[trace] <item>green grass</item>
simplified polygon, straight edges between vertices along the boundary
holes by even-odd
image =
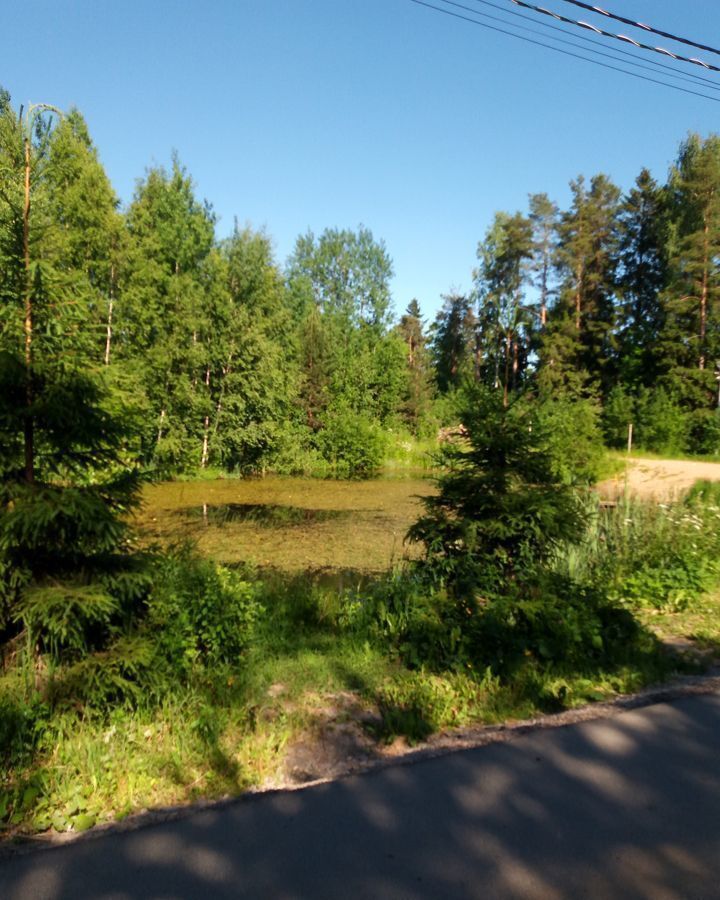
[[[530,662],[509,685],[488,673],[442,673],[406,670],[375,647],[323,631],[305,632],[292,641],[258,644],[235,672],[231,669],[182,695],[169,695],[154,708],[116,709],[104,714],[87,712],[80,717],[70,711],[54,716],[34,757],[11,771],[0,794],[7,835],[47,830],[81,830],[97,823],[119,820],[134,811],[238,794],[252,786],[277,783],[282,778],[284,756],[294,742],[304,739],[329,718],[354,722],[380,748],[400,736],[412,744],[444,728],[520,719],[633,690],[666,673],[655,660],[644,668],[629,666],[615,672],[590,675],[543,671]]]
[[[207,504],[246,504],[235,522],[202,524],[203,550],[244,556],[253,542],[269,537],[291,547],[273,571],[240,567],[245,579],[261,580],[259,601],[263,610],[248,647],[235,659],[208,667],[196,664],[189,673],[133,706],[51,706],[42,696],[48,670],[22,663],[22,646],[0,678],[0,725],[14,748],[0,767],[0,820],[6,836],[47,830],[80,830],[142,809],[237,794],[251,786],[279,784],[285,777],[285,758],[298,742],[311,743],[330,720],[351,728],[380,755],[397,737],[413,744],[443,729],[518,720],[634,691],[700,665],[664,650],[663,642],[683,638],[720,656],[720,594],[702,594],[709,581],[697,582],[698,563],[717,558],[717,487],[706,486],[702,507],[655,508],[637,505],[608,513],[605,523],[598,517],[584,542],[556,564],[581,581],[603,583],[645,626],[636,642],[611,662],[581,661],[570,667],[528,652],[503,678],[489,668],[468,664],[432,671],[420,662],[408,666],[402,635],[395,642],[356,614],[382,585],[390,561],[388,522],[415,515],[414,482],[325,483],[270,479],[245,482],[160,485],[148,488],[145,520],[156,536],[171,540],[179,535],[163,528],[185,521],[186,510]],[[315,562],[328,533],[342,531],[349,518],[361,535],[347,569],[301,571],[297,548],[310,541]],[[367,566],[371,546],[385,542],[385,562]],[[247,507],[265,503],[270,512],[247,518]],[[334,513],[307,518],[296,511],[308,509]],[[381,625],[397,627],[386,610]],[[24,750],[14,738],[24,734]],[[279,516],[275,507],[292,510]]]
[[[720,455],[716,454],[691,454],[673,451],[672,453],[660,453],[635,447],[628,456],[632,459],[671,460],[675,460],[720,463]],[[613,453],[619,458],[623,457],[627,458],[628,454],[617,451]]]

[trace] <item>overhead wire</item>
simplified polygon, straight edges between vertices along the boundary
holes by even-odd
[[[674,34],[634,20],[606,10],[600,7],[585,3],[580,0],[564,0],[562,1],[586,10],[612,19],[631,26],[686,45],[691,46],[720,56],[720,50]]]
[[[701,75],[694,72],[681,71],[666,63],[642,57],[643,63],[639,62],[641,58],[632,52],[622,48],[609,46],[606,42],[592,38],[585,34],[571,32],[565,28],[542,20],[518,11],[509,9],[491,0],[471,0],[471,1],[499,11],[506,15],[515,17],[566,36],[572,36],[585,43],[600,47],[609,52],[592,51],[612,59],[618,59],[617,54],[632,60],[634,65],[640,68],[654,67],[648,71],[658,70],[671,77],[692,83],[698,83],[711,89],[720,91],[720,83],[716,80]],[[460,7],[479,15],[507,24],[507,20],[494,17],[475,9],[456,4]],[[557,38],[553,39],[583,49],[587,49],[571,41],[561,41]],[[522,28],[533,33],[538,33],[530,28]],[[516,29],[522,27],[515,25]]]
[[[552,50],[558,53],[585,61],[603,68],[619,72],[644,81],[652,83],[715,102],[720,102],[720,98],[644,75],[560,48],[536,39],[525,37],[512,31],[494,26],[462,14],[435,5],[425,0],[409,0],[411,2],[451,17],[500,33],[511,36],[523,41]],[[450,0],[440,0],[440,2],[450,2]],[[482,15],[474,11],[478,15]]]
[[[661,47],[657,47],[637,41],[629,36],[607,31],[584,21],[572,19],[542,7],[520,0],[508,0],[516,5],[553,18],[564,23],[590,30],[600,35],[631,44],[637,48],[661,54],[677,61],[684,62],[699,66],[710,71],[720,72],[720,68],[697,58],[690,58]]]
[[[642,58],[643,62],[633,53],[620,48],[609,47],[605,42],[599,41],[583,34],[572,34],[563,28],[515,11],[506,9],[490,0],[473,0],[475,2],[500,11],[507,15],[513,16],[558,33],[567,37],[571,36],[586,43],[603,48],[603,50],[590,50],[574,41],[553,37],[552,40],[605,57],[655,73],[659,70],[666,76],[690,83],[699,84],[708,89],[720,91],[720,84],[716,81],[691,72],[679,71],[668,65],[658,61]],[[451,0],[439,0],[442,2],[491,20],[515,27],[533,34],[538,34],[537,30],[509,22],[503,19]],[[628,58],[631,62],[626,62],[615,54]]]

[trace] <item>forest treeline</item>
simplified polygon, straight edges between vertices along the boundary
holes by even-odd
[[[720,355],[720,138],[689,137],[663,186],[644,171],[626,196],[603,175],[574,181],[568,210],[534,194],[527,213],[498,213],[479,246],[471,293],[448,296],[434,323],[424,323],[417,300],[395,319],[391,294],[392,264],[387,248],[365,227],[302,234],[284,267],[275,260],[268,235],[240,226],[219,241],[214,216],[179,161],[146,171],[126,209],[120,206],[81,115],[39,105],[17,110],[0,90],[0,832],[82,830],[150,805],[236,793],[273,775],[292,740],[307,733],[322,700],[357,695],[358,709],[377,708],[375,739],[422,738],[438,728],[525,716],[656,682],[680,665],[642,624],[639,614],[686,610],[696,639],[702,595],[718,585],[720,552],[718,486],[699,485],[678,503],[654,507],[630,502],[605,511],[582,485],[596,480],[603,443],[623,445],[629,421],[646,449],[719,453],[716,369]],[[140,504],[142,479],[220,469],[360,477],[370,475],[396,448],[432,444],[440,427],[461,424],[466,440],[448,442],[436,486],[408,534],[423,556],[344,589],[323,585],[312,568],[298,575],[220,564],[189,546],[154,544],[129,513]]]
[[[210,468],[349,476],[369,475],[384,458],[389,435],[430,437],[455,417],[453,398],[462,382],[475,379],[509,396],[523,393],[564,412],[565,427],[582,428],[588,438],[621,447],[632,420],[641,446],[658,451],[720,452],[716,367],[720,358],[720,138],[691,136],[682,143],[666,183],[659,185],[645,169],[626,195],[604,175],[571,181],[571,205],[562,211],[545,193],[530,196],[528,212],[498,213],[479,245],[471,293],[449,296],[429,328],[415,299],[396,320],[391,297],[392,262],[386,246],[365,227],[301,234],[284,267],[275,260],[269,235],[237,224],[229,238],[217,239],[213,208],[196,196],[192,178],[180,163],[147,169],[126,209],[121,208],[80,112],[61,114],[44,107],[16,110],[6,92],[0,96],[0,287],[4,393],[31,411],[54,384],[61,408],[63,380],[72,370],[95,382],[107,408],[130,420],[133,459],[161,476]],[[32,432],[37,411],[14,417],[13,455],[23,457],[27,480],[45,438]],[[21,382],[22,370],[33,371],[33,384]]]

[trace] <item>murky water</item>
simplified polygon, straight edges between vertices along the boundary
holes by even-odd
[[[419,497],[433,493],[432,481],[420,479],[382,479],[364,482],[342,482],[270,477],[262,479],[220,479],[213,481],[177,482],[148,486],[144,493],[144,507],[137,519],[142,531],[149,539],[169,542],[191,538],[201,552],[227,563],[247,563],[272,570],[297,573],[305,571],[350,581],[365,574],[384,572],[397,561],[417,555],[419,549],[404,542],[406,531],[423,509]]]

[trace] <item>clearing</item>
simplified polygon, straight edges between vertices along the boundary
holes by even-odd
[[[640,458],[633,457],[628,460],[627,473],[618,474],[615,478],[605,481],[598,486],[599,491],[605,499],[614,500],[622,495],[626,485],[631,495],[641,499],[664,501],[677,499],[698,480],[720,481],[720,463],[684,460]]]

